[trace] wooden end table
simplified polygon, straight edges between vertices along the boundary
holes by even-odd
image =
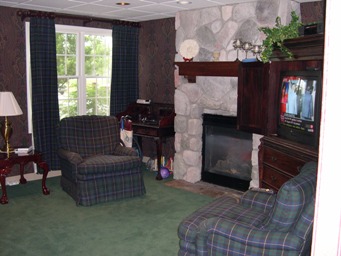
[[[46,186],[46,180],[49,170],[47,163],[42,160],[42,153],[35,151],[26,154],[22,154],[10,153],[11,154],[4,153],[0,153],[0,182],[2,190],[2,196],[0,199],[0,204],[8,204],[8,199],[6,189],[6,177],[11,171],[12,166],[16,164],[20,164],[20,181],[19,179],[20,184],[26,184],[27,180],[24,177],[24,167],[27,163],[32,162],[36,163],[39,167],[43,169],[42,187],[42,191],[44,195],[49,195],[50,193],[49,189]]]

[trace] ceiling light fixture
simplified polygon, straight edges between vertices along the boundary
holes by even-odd
[[[183,0],[178,0],[177,3],[180,4],[184,5],[186,4],[190,4],[193,2],[189,1]]]
[[[126,2],[122,2],[124,1],[116,3],[116,5],[125,6],[130,5],[130,3]]]

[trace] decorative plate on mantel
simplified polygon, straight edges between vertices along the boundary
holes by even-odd
[[[185,62],[189,62],[193,60],[193,59],[199,52],[199,47],[198,43],[194,40],[192,39],[188,39],[181,43],[179,51]]]

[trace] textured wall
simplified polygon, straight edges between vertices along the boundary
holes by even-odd
[[[12,8],[0,7],[0,87],[0,91],[12,91],[20,106],[24,114],[20,116],[9,117],[9,121],[12,122],[13,131],[13,135],[10,141],[12,146],[31,145],[31,136],[27,133],[28,129],[27,119],[26,82],[26,64],[25,41],[25,29],[24,24],[16,14],[17,10]],[[3,140],[1,136],[0,144],[1,148],[3,144]],[[1,122],[5,119],[1,116],[0,120]]]
[[[0,7],[0,87],[0,91],[12,91],[24,114],[20,116],[7,117],[12,124],[13,132],[10,142],[12,147],[25,146],[31,145],[31,136],[28,132],[26,89],[26,63],[25,40],[25,28],[24,24],[16,14],[17,10],[12,8]],[[13,176],[19,174],[19,169],[18,165],[13,167],[9,176]],[[28,172],[33,172],[33,165],[29,164],[26,168]],[[3,139],[0,135],[0,148],[4,145]],[[4,121],[4,117],[0,117],[1,125]]]
[[[152,99],[154,102],[174,104],[174,70],[175,40],[174,18],[170,18],[168,19],[156,20],[144,22],[141,23],[139,42],[139,70],[140,98]]]
[[[174,67],[175,43],[175,37],[174,18],[168,18],[170,19],[165,19],[142,22],[140,31],[139,42],[139,92],[140,98],[151,99],[153,102],[174,104],[174,94],[175,90],[174,83]],[[143,139],[143,151],[144,155],[154,158],[156,156],[155,147],[155,142],[151,139]],[[168,158],[174,155],[174,138],[168,138],[163,149],[164,155]]]

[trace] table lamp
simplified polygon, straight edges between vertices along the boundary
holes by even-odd
[[[8,120],[8,116],[15,116],[23,114],[23,113],[12,92],[0,92],[0,116],[5,116],[5,121],[3,125],[2,123],[1,130],[1,134],[4,139],[5,144],[1,150],[1,152],[7,152],[5,153],[14,152],[9,143],[9,140],[12,134],[13,130],[11,126],[11,124]]]

